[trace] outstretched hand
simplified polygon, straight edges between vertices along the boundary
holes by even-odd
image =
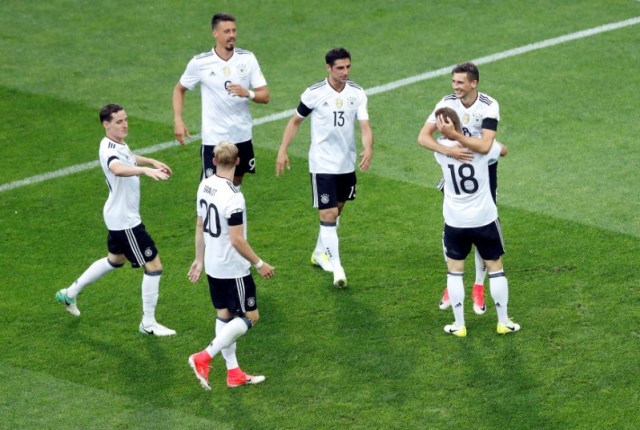
[[[170,171],[168,172],[163,168],[145,168],[144,171],[145,175],[157,181],[160,180],[167,180],[171,177]]]

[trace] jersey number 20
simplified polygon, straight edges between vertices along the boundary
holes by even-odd
[[[206,210],[206,214],[203,223],[203,232],[208,234],[212,237],[216,238],[220,236],[221,232],[220,220],[218,210],[214,204],[208,204],[206,200],[202,199],[200,202],[200,206]]]

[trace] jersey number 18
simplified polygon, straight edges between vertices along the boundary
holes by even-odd
[[[474,178],[475,171],[474,166],[470,164],[460,164],[456,172],[455,165],[449,164],[447,166],[450,172],[453,186],[456,195],[460,195],[463,192],[469,194],[475,193],[479,187],[478,181]]]

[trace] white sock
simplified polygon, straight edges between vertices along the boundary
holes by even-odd
[[[320,254],[325,252],[325,249],[323,245],[321,233],[321,228],[319,229],[316,245],[314,250],[314,254]]]
[[[508,281],[503,271],[489,273],[490,292],[496,308],[499,323],[507,324],[509,320],[507,309],[508,301]]]
[[[222,348],[221,353],[225,361],[227,369],[233,369],[239,366],[236,355],[236,347],[237,343],[233,342],[232,344],[226,347]],[[216,324],[215,328],[216,336],[220,334],[222,330],[230,321],[226,321],[216,318]]]
[[[476,285],[484,285],[485,278],[486,274],[486,266],[476,247],[474,256],[475,260],[475,271],[476,275],[475,282]]]
[[[335,224],[323,223],[320,227],[320,235],[325,251],[328,255],[334,269],[342,267],[340,259],[339,250],[339,241],[337,233],[337,228]]]
[[[250,327],[250,321],[245,318],[234,318],[233,320],[226,324],[216,336],[211,343],[206,349],[207,353],[212,357],[213,357],[224,348],[231,345],[233,343],[241,336],[247,332]]]
[[[465,326],[464,309],[464,300],[465,294],[463,282],[463,273],[457,272],[449,272],[447,275],[447,288],[455,320],[455,327],[461,327]]]
[[[86,286],[96,281],[106,274],[114,270],[119,267],[115,267],[110,264],[107,257],[94,261],[85,271],[67,290],[67,296],[71,298],[77,297],[83,290]]]
[[[142,284],[142,298],[143,316],[142,323],[146,326],[156,323],[155,314],[155,310],[157,305],[159,294],[159,288],[162,272],[153,272],[149,273],[144,273]]]

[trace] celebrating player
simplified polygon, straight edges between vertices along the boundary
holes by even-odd
[[[270,279],[274,274],[273,267],[258,257],[246,240],[246,211],[244,196],[232,183],[236,166],[240,161],[238,157],[238,149],[234,144],[220,143],[215,147],[213,163],[217,169],[216,174],[202,181],[197,192],[197,217],[195,239],[196,256],[187,276],[194,283],[200,278],[203,268],[207,276],[212,303],[218,313],[215,330],[216,336],[207,348],[190,356],[188,360],[202,386],[207,390],[211,389],[208,378],[210,360],[221,351],[227,367],[227,386],[232,387],[248,384],[256,384],[265,380],[265,376],[253,376],[244,373],[239,366],[236,356],[236,340],[256,324],[259,318],[256,296],[256,286],[250,271],[251,263],[264,279]]]
[[[436,152],[434,154],[442,170],[444,181],[444,191],[443,213],[445,221],[443,243],[447,260],[447,288],[453,311],[455,322],[444,327],[445,332],[463,338],[467,333],[464,315],[464,288],[463,283],[464,261],[474,244],[488,270],[491,295],[495,303],[498,318],[497,333],[501,335],[518,331],[521,326],[508,318],[507,307],[509,295],[507,278],[504,273],[502,259],[504,252],[501,228],[498,219],[498,212],[490,190],[488,165],[506,153],[506,148],[497,142],[493,142],[487,154],[474,153],[472,160],[462,161]],[[451,129],[461,132],[460,121],[455,111],[450,108],[439,108],[435,113],[439,129],[447,128],[448,135]],[[448,148],[456,146],[457,142],[442,136],[438,143]]]
[[[499,119],[499,105],[496,100],[484,93],[478,92],[479,74],[478,68],[473,63],[463,63],[453,68],[451,75],[451,80],[454,93],[446,96],[439,102],[427,119],[418,137],[418,143],[428,149],[462,160],[469,160],[473,157],[468,150],[484,153],[488,152],[496,136]],[[460,144],[451,147],[443,146],[435,139],[434,134],[437,129],[435,111],[443,107],[451,107],[462,121],[460,134],[448,136]],[[482,259],[476,250],[475,254],[475,265],[476,275],[472,296],[474,313],[482,315],[486,310],[484,295],[484,281],[486,274],[486,268]],[[491,192],[493,199],[497,204],[497,160],[488,167]],[[446,287],[440,302],[440,309],[446,309],[451,305]],[[442,190],[443,181],[439,182],[438,189]],[[451,128],[449,132],[456,133]]]
[[[58,303],[64,304],[67,311],[75,316],[81,316],[76,301],[78,296],[87,285],[96,281],[109,272],[124,265],[127,259],[134,268],[144,266],[142,285],[143,318],[139,326],[140,333],[156,336],[170,336],[177,332],[158,323],[155,318],[155,311],[159,295],[159,286],[163,268],[154,241],[147,232],[139,214],[140,196],[140,184],[139,175],[145,175],[155,180],[167,180],[172,174],[171,169],[165,164],[153,159],[133,154],[124,140],[128,134],[128,117],[123,107],[115,104],[108,104],[100,110],[100,119],[105,130],[105,135],[100,144],[99,155],[100,163],[109,187],[109,195],[103,210],[104,220],[108,230],[107,246],[108,256],[96,261],[69,287],[58,291],[55,296]],[[142,164],[150,165],[154,168],[138,166]]]
[[[311,179],[313,206],[319,210],[320,222],[320,229],[315,248],[311,256],[311,262],[334,274],[334,286],[341,288],[347,285],[346,277],[339,254],[338,221],[347,201],[356,199],[356,176],[355,172],[356,154],[354,125],[357,118],[361,129],[361,140],[364,148],[359,165],[361,171],[368,171],[373,153],[374,139],[367,110],[367,97],[364,90],[348,78],[351,68],[351,56],[345,48],[336,48],[329,51],[325,57],[328,77],[323,80],[308,87],[301,96],[301,100],[295,113],[286,126],[276,160],[276,175],[282,174],[286,168],[290,168],[287,149],[298,131],[300,125],[307,116],[311,115],[311,143],[309,153],[309,166]]]
[[[235,46],[237,30],[235,17],[229,14],[219,13],[212,17],[212,33],[216,43],[212,50],[198,55],[191,59],[179,81],[175,86],[173,92],[174,133],[179,143],[184,144],[189,132],[183,120],[183,111],[185,92],[194,88],[199,82],[201,87],[202,115],[202,148],[201,152],[202,168],[202,179],[215,174],[216,168],[212,163],[214,146],[221,142],[232,142],[238,146],[241,161],[235,172],[234,185],[241,186],[245,173],[255,173],[255,160],[252,139],[252,119],[248,102],[267,104],[270,99],[268,87],[257,60],[253,53]]]

